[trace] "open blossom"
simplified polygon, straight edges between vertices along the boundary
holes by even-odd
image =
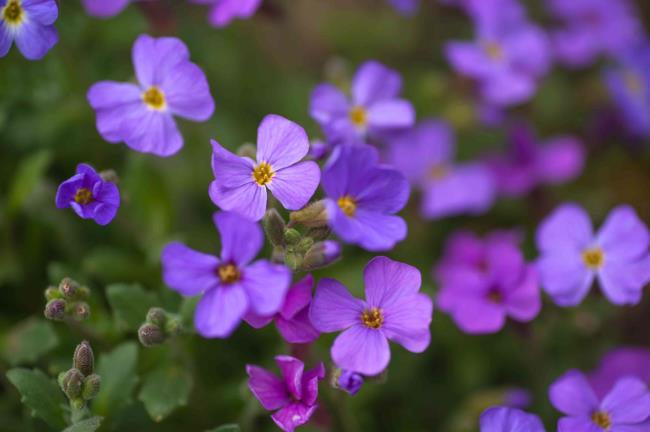
[[[507,153],[500,155],[495,155],[488,158],[488,166],[490,167],[500,193],[509,196],[520,196],[529,192],[537,186],[544,183],[555,184],[565,182],[578,176],[583,170],[585,158],[585,151],[580,141],[576,138],[569,136],[559,136],[550,139],[539,145],[530,127],[526,125],[516,125],[510,130]]]
[[[365,292],[366,300],[361,300],[353,297],[344,285],[334,279],[326,278],[319,281],[310,311],[311,320],[315,328],[324,333],[343,331],[336,339],[331,349],[331,355],[334,362],[340,368],[371,376],[381,373],[389,365],[390,355],[389,340],[398,343],[411,352],[421,353],[428,347],[430,340],[430,332],[429,327],[433,311],[432,301],[429,297],[419,292],[421,281],[420,272],[412,266],[383,257],[375,257],[367,265],[364,271]]]
[[[14,42],[24,57],[30,60],[40,60],[58,41],[58,33],[53,23],[58,19],[58,8],[56,0],[0,0],[0,57],[4,57],[9,51]]]
[[[305,206],[314,193],[320,181],[320,169],[314,161],[301,161],[309,152],[309,141],[303,128],[297,124],[277,115],[267,115],[258,128],[256,162],[247,157],[240,157],[228,151],[217,142],[213,141],[212,167],[215,179],[211,184],[209,191],[210,197],[215,204],[223,209],[239,213],[253,220],[260,220],[264,215],[267,205],[267,188],[287,210],[298,210]]]
[[[211,9],[208,18],[211,25],[215,27],[224,27],[231,23],[234,19],[247,19],[253,16],[261,5],[263,0],[191,0],[193,3],[211,5]]]
[[[118,14],[128,6],[131,0],[82,0],[82,3],[88,14],[97,17],[108,18]]]
[[[291,281],[291,272],[286,266],[272,263],[266,260],[251,262],[263,246],[263,233],[258,224],[229,211],[214,214],[214,221],[220,235],[222,248],[220,258],[190,249],[182,243],[174,242],[167,245],[162,252],[163,279],[167,285],[184,296],[202,295],[195,312],[194,321],[198,333],[205,337],[228,337],[235,329],[246,314],[251,311],[262,316],[269,316],[278,312],[281,308]]]
[[[494,233],[483,241],[472,234],[462,232],[454,235],[446,245],[446,256],[436,270],[436,277],[441,285],[436,302],[440,309],[450,314],[458,326],[465,332],[473,334],[493,333],[499,331],[504,325],[507,317],[523,322],[531,321],[537,316],[541,308],[541,297],[537,273],[533,265],[527,264],[517,244],[512,237],[504,233]]]
[[[580,372],[576,370],[570,370],[552,384],[549,389],[549,397],[554,407],[566,416],[560,419],[558,423],[558,432],[597,432],[601,431],[622,432],[641,432],[650,430],[650,393],[646,384],[638,378],[630,376],[619,379],[612,388],[604,397],[600,398],[595,394],[586,377]]]
[[[401,171],[412,184],[420,188],[422,192],[422,200],[420,212],[424,218],[434,219],[461,214],[479,214],[489,209],[494,200],[495,190],[493,178],[490,171],[480,163],[455,163],[455,140],[453,132],[448,124],[442,121],[431,120],[420,123],[410,131],[402,134],[389,142],[388,157],[391,165]]]
[[[390,132],[412,126],[415,121],[415,112],[410,102],[400,98],[402,83],[399,73],[375,61],[368,61],[358,69],[352,81],[351,98],[332,84],[321,84],[314,89],[311,96],[310,114],[322,127],[329,141],[336,143],[364,143],[368,138],[375,139],[380,138]]]
[[[564,204],[555,210],[540,226],[537,232],[537,244],[540,254],[538,265],[542,286],[559,306],[574,306],[580,303],[587,294],[594,280],[597,279],[604,295],[611,303],[619,305],[639,303],[643,287],[648,281],[650,264],[648,250],[650,235],[646,226],[631,207],[623,205],[613,209],[598,232],[594,234],[589,215],[582,208],[575,204]]]
[[[329,224],[334,232],[345,242],[356,244],[370,251],[389,250],[398,242],[404,239],[407,233],[407,226],[403,219],[395,214],[405,206],[409,195],[409,186],[407,180],[396,170],[378,164],[379,157],[375,148],[367,145],[343,145],[336,148],[324,169],[322,182],[327,198],[325,202]]]
[[[183,147],[183,139],[173,117],[177,116],[195,121],[204,121],[210,118],[214,109],[214,104],[206,77],[202,70],[189,60],[189,52],[186,46],[181,40],[171,37],[155,38],[142,34],[135,42],[132,55],[136,74],[139,84],[104,81],[94,84],[89,90],[87,96],[89,103],[96,112],[96,125],[101,136],[107,141],[113,143],[123,142],[134,150],[144,153],[150,153],[160,156],[171,156]]]
[[[112,221],[117,213],[120,205],[120,195],[118,187],[112,182],[103,180],[91,166],[86,164],[78,164],[75,175],[61,184],[57,191],[55,200],[57,208],[64,208],[71,207],[82,219],[92,219],[100,225],[106,225]]]
[[[281,372],[281,379],[263,368],[253,365],[246,365],[246,371],[249,376],[248,387],[265,409],[269,411],[275,411],[271,417],[278,426],[285,432],[292,432],[298,427],[308,422],[317,408],[318,382],[325,377],[325,368],[322,362],[309,371],[304,372],[304,363],[298,359],[288,356],[276,356],[275,360]]]
[[[527,413],[518,409],[506,407],[494,407],[482,412],[480,419],[480,432],[546,432],[540,419],[536,415]]]
[[[319,336],[319,332],[313,327],[309,318],[309,307],[312,297],[313,277],[309,275],[292,286],[287,293],[284,303],[279,312],[271,316],[259,316],[254,311],[250,311],[244,318],[250,325],[256,328],[260,328],[266,326],[273,320],[279,332],[286,341],[290,343],[309,343],[315,341]]]
[[[635,376],[650,386],[650,349],[638,347],[623,347],[614,349],[601,358],[598,368],[588,376],[591,385],[594,391],[599,398],[604,397],[613,387],[618,380],[626,376]]]

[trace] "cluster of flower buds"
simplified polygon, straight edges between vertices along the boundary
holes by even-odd
[[[180,317],[174,314],[169,313],[163,309],[158,307],[149,308],[146,318],[146,322],[139,327],[138,334],[139,340],[143,346],[148,347],[162,344],[169,338],[178,335],[182,330],[182,325]]]
[[[45,295],[47,302],[44,312],[44,315],[47,319],[61,321],[67,318],[72,318],[79,321],[87,319],[90,314],[90,308],[87,302],[90,292],[88,288],[80,285],[75,281],[70,278],[66,277],[59,283],[58,287],[48,287],[45,291]]]
[[[86,404],[86,402],[94,398],[99,393],[101,382],[101,377],[94,373],[94,356],[93,351],[90,345],[87,341],[82,341],[76,348],[73,357],[73,367],[67,371],[59,374],[58,379],[59,385],[69,400],[71,405],[75,409],[82,409]]]

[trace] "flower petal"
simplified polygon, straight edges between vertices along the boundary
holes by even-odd
[[[400,75],[395,71],[376,61],[368,61],[359,67],[353,79],[352,88],[353,97],[355,104],[367,107],[376,102],[397,97],[401,90],[402,82]]]
[[[271,182],[266,185],[271,192],[287,210],[299,210],[307,204],[316,190],[320,181],[320,170],[317,164],[312,161],[305,161],[279,170],[273,178]]]
[[[366,266],[364,270],[364,275],[365,293],[367,302],[370,307],[388,308],[404,298],[412,296],[418,292],[422,283],[420,271],[416,268],[412,266],[401,262],[395,261],[383,256],[379,256],[372,259]]]
[[[292,285],[288,292],[283,306],[280,312],[283,318],[288,319],[292,318],[299,312],[308,307],[312,297],[312,288],[314,284],[314,280],[311,274],[307,274],[304,278]]]
[[[482,413],[480,419],[480,424],[481,432],[545,432],[544,426],[536,415],[530,414],[520,410],[508,407],[495,407],[487,410]]]
[[[108,81],[103,81],[95,84],[90,88],[87,94],[87,99],[92,108],[96,111],[96,125],[99,132],[102,137],[109,142],[116,143],[123,140],[122,133],[122,124],[125,119],[133,115],[140,115],[144,113],[141,95],[141,89],[133,84]]]
[[[137,78],[141,85],[145,87],[158,86],[162,84],[173,67],[181,63],[189,60],[189,52],[187,47],[179,38],[169,37],[154,38],[144,34],[139,36],[134,44],[132,52],[132,58]]]
[[[326,377],[325,365],[320,361],[315,367],[307,371],[303,376],[302,382],[303,392],[302,402],[308,405],[312,405],[316,402],[318,394],[318,382]]]
[[[170,113],[166,112],[160,112],[147,109],[142,103],[142,109],[131,116],[123,119],[122,126],[122,137],[124,141],[128,146],[137,151],[143,153],[150,153],[158,156],[165,157],[171,156],[178,152],[182,147],[184,142],[175,121]]]
[[[290,403],[290,398],[286,391],[284,384],[280,379],[268,371],[255,365],[246,365],[246,371],[249,377],[248,386],[253,394],[266,410],[276,410]]]
[[[267,191],[265,187],[261,187],[254,183],[250,183],[231,188],[223,186],[217,179],[210,184],[209,195],[214,204],[225,210],[235,212],[252,221],[258,221],[262,219],[265,213],[267,205]]]
[[[204,121],[209,119],[212,115],[214,111],[214,101],[210,92],[209,84],[203,71],[196,64],[189,62],[183,62],[171,68],[164,76],[160,85],[165,95],[169,108],[173,114],[188,119],[196,121]]]
[[[637,377],[630,376],[619,379],[611,391],[606,395],[601,404],[601,408],[609,414],[614,425],[630,423],[631,424],[642,422],[650,417],[650,394],[647,384]]]
[[[346,242],[359,245],[367,250],[376,252],[389,250],[393,248],[396,243],[406,238],[407,232],[407,226],[405,222],[400,216],[388,215],[363,209],[358,209],[353,217],[349,217],[342,213],[336,204],[330,200],[326,202],[328,215],[330,218],[330,224],[334,232]]]
[[[249,304],[255,313],[264,316],[272,315],[278,312],[282,306],[288,289],[291,282],[291,272],[286,266],[279,264],[275,264],[265,260],[259,260],[247,266],[242,272],[242,278],[241,283],[245,290],[249,300]]]
[[[572,179],[578,176],[583,169],[586,156],[585,151],[580,140],[569,136],[553,138],[541,149],[537,166],[538,174],[542,180],[551,183],[561,183]]]
[[[521,280],[516,283],[516,289],[505,294],[504,304],[507,314],[515,319],[519,321],[526,322],[530,321],[536,317],[539,313],[542,305],[539,283],[536,268],[532,265],[528,265],[523,273]]]
[[[242,267],[246,266],[259,252],[263,244],[263,235],[262,230],[258,224],[247,219],[236,213],[230,212],[218,212],[213,215],[213,220],[219,232],[221,241],[221,260],[225,262],[230,262]]]
[[[110,1],[102,0],[82,0],[82,3],[89,15],[105,18],[110,17],[116,15],[124,9],[130,2],[130,0],[114,0]]]
[[[561,418],[558,422],[558,427],[557,432],[603,432],[603,430],[595,424],[591,418],[591,414],[589,413],[578,417],[567,417]]]
[[[207,290],[197,305],[194,320],[195,326],[199,334],[207,338],[226,338],[234,331],[239,324],[248,307],[248,301],[247,296],[242,286],[235,284],[225,286],[221,286]]]
[[[56,206],[61,209],[69,207],[74,200],[75,195],[78,189],[82,186],[84,179],[84,175],[80,174],[77,174],[62,183],[58,187],[55,199]]]
[[[298,400],[302,399],[302,381],[304,369],[304,363],[298,359],[290,356],[281,355],[274,358],[281,371],[283,381],[287,389],[294,400]]]
[[[631,206],[623,205],[615,208],[611,211],[597,235],[598,243],[604,250],[606,262],[610,260],[635,260],[648,252],[648,248],[650,244],[650,233],[644,222],[640,220],[635,210]]]
[[[400,172],[391,168],[377,168],[368,171],[363,181],[364,187],[356,187],[356,192],[354,197],[357,201],[357,205],[367,210],[388,213],[395,213],[401,210],[406,204],[408,200],[410,192],[410,188],[407,180]]]
[[[271,416],[275,423],[285,432],[293,432],[298,427],[308,422],[316,409],[317,405],[308,406],[302,403],[297,402],[289,405],[279,410]]]
[[[429,345],[430,341],[430,332],[429,327],[431,322],[433,311],[433,304],[430,298],[425,294],[418,294],[410,296],[404,296],[383,309],[384,319],[382,330],[388,339],[398,343],[411,352],[420,353],[424,351]]]
[[[169,287],[185,296],[193,296],[217,287],[219,283],[219,279],[216,271],[219,261],[216,257],[193,250],[178,242],[174,242],[167,245],[163,250],[161,255],[161,259],[163,274],[163,280]]]
[[[258,129],[257,146],[257,156],[256,158],[258,163],[265,162],[269,163],[276,172],[282,169],[290,166],[298,162],[307,155],[309,148],[309,140],[306,133],[302,127],[295,123],[283,117],[276,115],[267,115],[263,120]]]
[[[344,93],[339,89],[333,85],[329,84],[320,84],[312,92],[310,106],[310,114],[320,125],[326,125],[330,123],[334,120],[343,117],[347,117],[350,108],[348,100]]]
[[[584,264],[580,255],[576,253],[562,253],[553,255],[543,256],[539,258],[536,264],[539,273],[541,284],[544,290],[551,296],[555,303],[561,306],[574,306],[580,303],[588,293],[594,278],[594,272],[590,271]]]
[[[310,319],[315,328],[321,332],[328,333],[342,330],[360,322],[360,317],[364,307],[364,303],[350,294],[346,287],[336,280],[329,278],[324,278],[319,281],[315,294],[310,307]]]
[[[254,167],[254,162],[249,158],[237,156],[222,146],[216,140],[210,140],[213,148],[212,159],[212,168],[215,180],[221,187],[229,189],[239,187],[243,185],[254,183],[253,173]]]
[[[414,125],[416,116],[414,109],[411,103],[405,100],[399,99],[383,101],[373,104],[368,110],[368,123],[369,127],[382,129],[399,128],[406,128]]]
[[[634,305],[640,302],[642,295],[642,290],[650,278],[650,256],[646,256],[645,258],[634,262],[609,262],[605,261],[605,265],[598,273],[598,277],[601,289],[610,302],[617,305]]]
[[[42,25],[48,26],[54,24],[58,17],[58,3],[54,0],[22,0],[22,6],[27,14],[29,19],[37,22]]]
[[[50,49],[54,47],[58,42],[59,38],[58,33],[55,27],[51,25],[42,25],[36,22],[25,22],[20,27],[15,37],[15,42],[17,47],[26,59],[31,60],[38,60],[44,57]]]
[[[276,318],[276,326],[280,334],[288,343],[299,344],[310,343],[318,339],[320,332],[313,327],[309,318],[309,309],[304,309],[288,320],[280,316]]]
[[[371,376],[379,374],[388,366],[390,359],[390,351],[387,338],[380,330],[371,329],[359,324],[347,329],[336,338],[331,349],[331,355],[333,360],[338,367],[344,369],[352,370],[362,374]]]
[[[599,406],[597,399],[585,376],[580,372],[576,370],[571,370],[566,373],[555,381],[549,388],[549,397],[554,407],[566,415],[573,416],[591,415]]]
[[[552,254],[559,250],[566,250],[582,252],[585,248],[590,247],[594,237],[592,226],[589,216],[582,208],[575,204],[570,203],[561,205],[548,217],[544,220],[537,231],[536,242],[540,252]]]

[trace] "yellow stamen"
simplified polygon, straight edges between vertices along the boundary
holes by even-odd
[[[592,416],[592,421],[598,426],[603,429],[607,431],[612,427],[612,421],[608,413],[601,411],[595,411]]]
[[[623,71],[623,78],[625,86],[630,93],[634,95],[641,95],[644,90],[644,85],[642,80],[638,73],[634,71],[630,70]]]
[[[361,319],[363,324],[367,327],[373,329],[378,329],[382,326],[384,319],[382,311],[376,307],[372,307],[374,308],[364,310],[361,315]]]
[[[222,283],[227,284],[231,284],[240,280],[241,274],[238,268],[233,264],[225,264],[219,266],[217,270],[220,279]]]
[[[368,117],[366,110],[361,106],[356,106],[351,109],[349,113],[349,117],[354,126],[361,129],[367,127]]]
[[[443,164],[438,164],[440,165],[434,165],[430,170],[430,177],[435,180],[441,180],[449,175],[450,171],[449,167],[447,165]]]
[[[345,215],[349,217],[353,217],[355,215],[357,206],[356,200],[352,196],[346,195],[338,199],[337,203],[340,208]]]
[[[21,24],[24,18],[24,12],[20,4],[20,0],[9,0],[8,2],[2,10],[2,16],[5,21],[10,25],[15,26]]]
[[[584,251],[582,255],[583,261],[587,267],[591,269],[596,270],[602,267],[604,263],[605,258],[603,250],[599,247],[593,247]]]
[[[500,45],[494,42],[488,42],[484,42],[483,46],[486,53],[488,57],[492,60],[497,61],[503,59],[504,55],[503,50]]]
[[[152,110],[161,111],[165,110],[167,106],[165,96],[162,90],[155,86],[153,86],[148,89],[142,94],[142,98],[145,104]]]
[[[264,186],[269,183],[270,183],[275,174],[270,164],[266,162],[262,162],[254,168],[252,175],[256,183],[260,186]]]
[[[500,304],[503,302],[503,296],[500,291],[493,290],[488,293],[487,297],[489,301],[493,303]]]
[[[89,189],[85,188],[79,188],[76,192],[74,197],[74,201],[81,205],[85,205],[89,203],[93,200],[92,192]]]

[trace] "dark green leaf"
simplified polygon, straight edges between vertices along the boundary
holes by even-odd
[[[62,432],[93,432],[97,430],[101,425],[103,417],[96,416],[91,418],[81,421],[70,426]]]
[[[133,390],[139,380],[136,374],[136,369],[138,353],[138,347],[136,343],[132,342],[126,342],[116,348],[111,352],[100,357],[96,371],[100,376],[102,381],[100,391],[93,403],[93,408],[94,412],[105,417],[110,414],[115,414],[125,405],[131,402]]]
[[[9,380],[18,390],[22,397],[22,402],[30,408],[33,416],[41,418],[52,427],[60,429],[65,426],[63,406],[66,404],[66,400],[58,385],[38,369],[32,370],[20,368],[16,368],[8,371],[7,376]]]
[[[157,304],[157,296],[152,292],[145,291],[140,285],[114,284],[107,287],[106,291],[109,302],[113,310],[116,321],[126,329],[134,331],[145,321],[146,315],[149,309]]]
[[[58,345],[58,338],[51,323],[44,320],[32,318],[22,322],[15,326],[8,334],[3,347],[3,355],[11,365],[15,365],[35,362],[42,356],[54,348]]]
[[[177,365],[169,364],[167,365],[163,364],[145,377],[143,386],[139,394],[139,399],[143,402],[148,413],[154,421],[160,422],[174,410],[178,407],[186,405],[192,385],[192,378],[189,373]]]
[[[241,430],[239,426],[235,424],[226,424],[213,429],[211,429],[205,432],[240,432]]]
[[[29,156],[21,161],[8,194],[8,211],[13,212],[21,207],[42,178],[51,160],[51,151],[43,150]]]

